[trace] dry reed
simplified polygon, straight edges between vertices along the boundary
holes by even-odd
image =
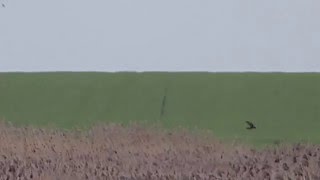
[[[320,179],[320,145],[289,145],[257,150],[241,145],[232,145],[219,142],[210,135],[197,135],[180,130],[173,132],[159,130],[155,128],[145,128],[141,126],[124,127],[119,125],[96,126],[87,131],[69,131],[24,127],[15,127],[6,125],[2,123],[0,127],[0,179],[42,179],[46,180],[77,179],[204,179],[243,179],[247,180],[254,179],[309,179],[315,180]]]

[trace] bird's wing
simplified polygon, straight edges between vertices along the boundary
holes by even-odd
[[[253,126],[254,126],[252,122],[248,121],[246,121],[247,124],[252,127]]]

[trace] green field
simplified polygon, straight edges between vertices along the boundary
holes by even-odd
[[[36,125],[52,125],[67,128],[78,126],[84,127],[96,122],[119,122],[124,123],[135,122],[159,123],[167,127],[176,127],[180,126],[190,128],[208,129],[221,138],[229,140],[238,139],[258,143],[272,143],[276,140],[284,140],[288,142],[306,141],[320,143],[320,74],[314,73],[162,73],[158,72],[140,73],[96,73],[92,72],[82,73],[60,73],[0,73],[0,118],[21,125],[27,124]],[[246,131],[245,126],[245,120],[256,122],[257,129],[253,131]],[[166,96],[163,106],[164,96]]]

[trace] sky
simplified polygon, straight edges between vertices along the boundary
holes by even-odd
[[[265,1],[247,0],[89,0],[0,0],[6,7],[0,7],[0,71],[129,71],[208,71],[212,72],[229,71],[274,71],[297,72],[313,71],[320,72],[320,0],[269,0]]]

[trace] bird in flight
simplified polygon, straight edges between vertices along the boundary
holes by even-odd
[[[4,5],[6,4],[1,3],[3,4],[1,4],[3,8],[7,7]]]
[[[256,129],[256,127],[252,122],[248,121],[245,122],[249,125],[248,126],[246,129],[251,130],[252,129]]]

